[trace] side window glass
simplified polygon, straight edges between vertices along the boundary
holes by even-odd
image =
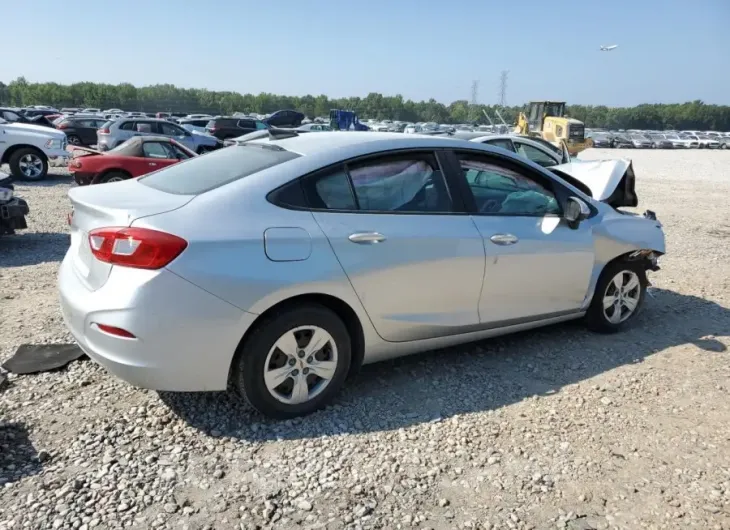
[[[163,135],[172,136],[180,136],[184,134],[181,129],[173,125],[166,123],[159,123],[160,130]]]
[[[549,155],[534,147],[520,142],[516,142],[517,153],[522,156],[544,167],[550,167],[558,164],[558,162]]]
[[[152,124],[148,122],[137,122],[136,125],[136,131],[142,133],[151,133],[152,131]]]
[[[306,194],[310,204],[313,208],[322,209],[349,210],[357,210],[357,206],[352,193],[348,176],[343,167],[333,172],[313,180],[309,179],[304,184]]]
[[[267,129],[267,125],[260,121],[256,121],[255,124],[257,130],[266,129]]]
[[[167,151],[166,146],[159,142],[147,142],[143,144],[143,151],[145,158],[149,158],[164,159],[170,158],[168,150]]]
[[[350,174],[360,210],[387,212],[414,212],[435,213],[452,211],[451,202],[443,176],[440,171],[424,160],[417,159],[398,159],[390,161],[376,161],[350,168]]]
[[[172,145],[170,146],[169,146],[172,152],[170,158],[175,158],[184,160],[190,158],[190,156],[177,146]]]
[[[514,152],[513,144],[510,140],[506,139],[496,139],[494,140],[488,140],[483,143],[485,143],[492,146],[497,147],[508,150]]]
[[[131,131],[132,130],[136,130],[135,125],[136,122],[132,121],[128,121],[121,124],[119,128],[122,130],[127,130]]]
[[[474,196],[479,213],[487,214],[532,216],[557,215],[561,213],[559,205],[552,191],[535,181],[521,174],[501,166],[464,155],[460,161],[462,170]]]

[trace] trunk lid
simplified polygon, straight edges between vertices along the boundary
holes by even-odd
[[[73,188],[68,193],[73,209],[70,229],[71,245],[69,252],[72,257],[73,266],[78,276],[89,290],[94,291],[103,286],[111,271],[112,265],[97,260],[92,254],[88,236],[90,231],[96,228],[118,226],[130,226],[136,219],[171,211],[183,206],[192,200],[195,196],[170,194],[139,184],[136,179],[123,182]]]

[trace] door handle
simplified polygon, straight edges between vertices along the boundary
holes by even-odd
[[[511,234],[496,234],[490,237],[490,241],[495,244],[503,246],[510,245],[514,244],[518,242],[518,238]]]
[[[381,234],[377,232],[360,232],[351,234],[348,238],[351,242],[362,244],[373,244],[382,242],[386,240],[386,237]]]

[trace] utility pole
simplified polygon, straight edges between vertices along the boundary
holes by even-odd
[[[509,71],[507,70],[503,70],[500,75],[500,81],[499,104],[503,109],[506,105],[506,96],[508,75]]]
[[[471,96],[469,114],[469,120],[473,122],[477,120],[477,113],[476,109],[478,104],[478,89],[479,81],[475,79],[472,83],[471,92]]]

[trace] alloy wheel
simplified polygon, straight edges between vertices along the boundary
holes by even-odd
[[[324,391],[334,377],[338,362],[338,353],[335,341],[331,334],[322,328],[315,326],[300,326],[285,333],[278,339],[270,350],[264,364],[264,382],[269,393],[280,402],[291,405],[298,405],[313,399]]]
[[[26,177],[31,179],[39,176],[43,171],[43,160],[37,155],[29,153],[21,157],[19,161],[19,167],[22,174]]]
[[[614,276],[612,280],[608,283],[603,299],[603,309],[605,318],[612,324],[618,324],[625,321],[634,314],[638,306],[641,295],[641,284],[638,275],[634,271],[628,270],[623,270]]]

